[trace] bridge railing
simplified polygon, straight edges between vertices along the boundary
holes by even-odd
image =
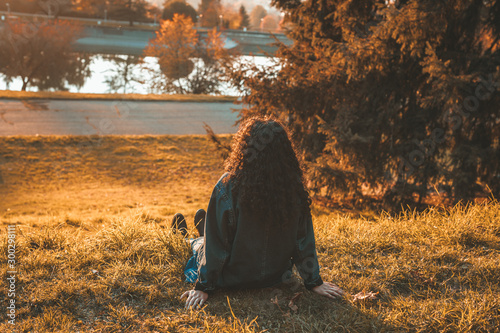
[[[134,22],[133,26],[129,26],[130,21],[124,21],[110,20],[87,18],[73,17],[61,16],[57,16],[58,19],[71,21],[77,23],[84,25],[97,26],[122,27],[128,27],[136,29],[156,30],[160,23],[154,23]],[[36,20],[48,20],[55,19],[57,17],[52,16],[38,14],[34,14],[14,12],[9,13],[4,11],[0,11],[0,18],[4,21],[10,18],[26,18]]]
[[[154,23],[136,22],[131,27],[129,21],[108,20],[102,19],[86,18],[62,16],[58,16],[57,19],[72,21],[83,25],[94,26],[119,27],[124,29],[149,30],[156,30],[160,24],[159,22]],[[4,21],[10,18],[18,18],[22,17],[37,20],[48,20],[56,18],[52,15],[50,16],[46,15],[15,12],[10,12],[0,11],[0,19]],[[228,32],[232,34],[238,34],[258,37],[258,35],[267,36],[271,34],[278,35],[284,35],[284,31],[280,30],[272,30],[274,31],[266,30],[262,31],[254,30],[246,30],[223,29],[224,32]],[[197,27],[195,25],[195,29],[202,32],[212,30],[211,28]]]

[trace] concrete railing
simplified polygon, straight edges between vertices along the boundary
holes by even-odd
[[[145,47],[150,39],[154,37],[154,32],[158,29],[158,24],[155,26],[149,26],[136,24],[132,27],[125,21],[102,21],[94,19],[77,18],[69,17],[58,17],[59,19],[68,20],[82,25],[84,28],[81,32],[75,45],[76,51],[95,53],[123,54],[142,55]],[[273,34],[265,32],[223,29],[222,33],[227,42],[239,45],[239,50],[244,54],[264,55],[276,52],[276,47],[269,45],[275,42],[273,36],[286,45],[293,43],[282,33],[277,33]],[[17,13],[10,12],[9,19],[24,17],[34,20],[46,20],[50,18],[46,15],[41,15]],[[211,29],[205,28],[196,28],[203,39]],[[8,13],[0,11],[0,27],[8,18],[4,15],[3,21],[1,21],[2,15]]]
[[[98,26],[120,27],[124,29],[137,29],[156,30],[160,24],[159,22],[134,22],[134,26],[130,26],[129,21],[124,21],[104,19],[72,17],[62,16],[57,16],[58,19],[72,21],[83,25]],[[272,34],[278,36],[284,36],[284,32],[281,30],[268,31],[246,30],[223,29],[221,30],[227,33],[236,34],[243,36],[259,36],[257,35],[268,36]],[[41,20],[55,19],[55,15],[48,16],[48,15],[13,12],[0,11],[0,19],[4,21],[9,17],[12,18],[18,18],[23,17]],[[195,29],[199,31],[208,31],[212,30],[211,28],[199,27],[195,25]]]

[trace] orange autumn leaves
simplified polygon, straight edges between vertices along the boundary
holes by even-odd
[[[174,14],[173,20],[162,20],[161,27],[156,33],[156,38],[151,40],[145,51],[147,55],[158,57],[158,62],[163,73],[168,77],[175,80],[185,77],[191,73],[194,67],[194,62],[190,59],[195,56],[196,50],[196,46],[198,42],[198,36],[191,19],[182,15]]]
[[[211,61],[206,58],[215,59],[219,59],[225,56],[227,52],[224,48],[224,43],[216,29],[209,31],[206,40],[200,41],[198,33],[194,28],[194,24],[191,18],[175,13],[173,19],[162,21],[161,27],[156,33],[156,38],[151,40],[145,52],[147,55],[158,57],[158,62],[163,73],[170,78],[174,80],[186,77],[193,71],[194,67],[193,58],[203,58],[204,61]]]
[[[29,86],[36,86],[42,90],[52,88],[59,89],[67,84],[81,85],[88,69],[88,62],[83,55],[74,54],[72,44],[81,32],[81,27],[64,20],[59,20],[35,22],[19,19],[10,19],[5,22],[4,28],[0,33],[0,72],[8,79],[20,78],[23,83],[22,91]]]
[[[220,34],[216,29],[209,31],[207,37],[202,39],[195,28],[192,19],[183,15],[175,14],[171,20],[162,21],[160,29],[156,33],[156,37],[150,41],[145,51],[145,55],[157,57],[162,77],[157,80],[164,83],[160,88],[163,93],[173,92],[178,93],[207,94],[218,93],[221,79],[223,77],[225,68],[229,68],[233,59],[229,51],[223,47],[225,43]]]

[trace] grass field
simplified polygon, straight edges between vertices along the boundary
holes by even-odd
[[[348,293],[343,300],[331,301],[305,290],[296,275],[290,283],[274,288],[237,291],[221,290],[209,298],[207,306],[200,310],[185,311],[179,295],[193,286],[183,282],[183,267],[191,254],[186,242],[169,229],[170,219],[178,211],[187,215],[190,231],[194,235],[193,216],[198,208],[206,208],[213,186],[222,173],[221,159],[204,136],[98,136],[92,137],[0,137],[0,214],[2,225],[0,237],[0,258],[3,286],[7,284],[7,226],[16,224],[16,325],[7,324],[7,287],[0,288],[2,303],[0,331],[37,332],[297,332],[500,332],[500,204],[495,200],[465,207],[437,208],[421,212],[407,211],[399,215],[372,212],[342,213],[313,207],[316,241],[323,279],[339,284]]]

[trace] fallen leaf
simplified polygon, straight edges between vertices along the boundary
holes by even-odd
[[[293,302],[295,302],[303,293],[301,292],[299,292],[295,294],[294,295],[290,301]]]
[[[373,293],[375,292],[367,292],[363,291],[353,296],[353,302],[359,301],[370,300],[374,300],[378,298],[377,296],[379,293],[380,292]]]
[[[298,292],[291,298],[288,304],[288,306],[294,313],[298,311],[298,306],[293,302],[297,301],[302,294],[302,292]]]

